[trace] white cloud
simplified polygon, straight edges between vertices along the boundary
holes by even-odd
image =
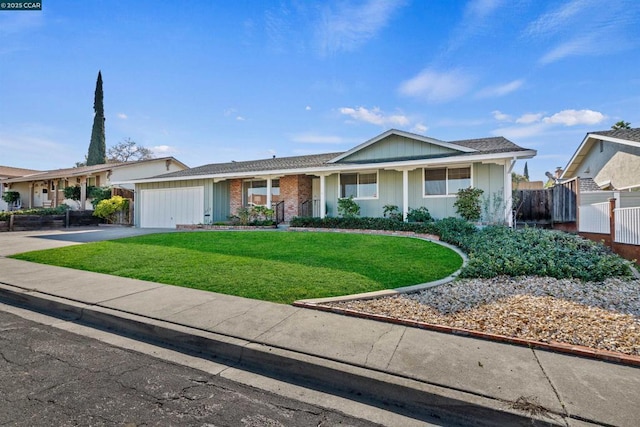
[[[511,116],[507,114],[505,114],[498,110],[491,111],[494,118],[495,119],[499,121],[509,121],[511,120]]]
[[[117,116],[120,119],[125,120],[129,117],[124,113],[118,113]]]
[[[532,137],[537,136],[543,133],[548,127],[543,123],[536,123],[524,126],[512,126],[499,128],[492,131],[492,134],[500,136],[503,136],[508,139],[523,139]]]
[[[553,9],[541,15],[527,26],[522,35],[530,40],[546,42],[551,41],[551,45],[547,47],[547,51],[539,60],[540,65],[546,65],[571,56],[598,55],[605,55],[630,49],[637,45],[637,38],[632,37],[636,32],[638,9],[635,2],[609,2],[594,0],[572,0],[559,5],[553,4]]]
[[[165,154],[163,155],[174,153],[178,153],[179,151],[174,147],[166,145],[158,145],[160,146],[155,146],[151,147],[151,149],[154,153],[159,154]]]
[[[345,143],[341,137],[332,135],[323,135],[311,132],[307,133],[295,134],[290,137],[293,142],[309,144],[340,144]]]
[[[492,26],[487,26],[486,22],[499,8],[503,2],[502,0],[471,0],[466,4],[461,21],[456,26],[451,33],[452,35],[447,46],[447,52],[451,52],[455,50],[465,43],[470,38],[485,30],[491,31]]]
[[[516,123],[521,124],[529,124],[533,123],[538,122],[542,119],[543,115],[542,113],[527,113],[520,116],[517,120],[516,118]]]
[[[246,119],[242,116],[238,116],[234,119],[236,119],[236,121],[245,121]]]
[[[596,39],[591,35],[583,35],[585,36],[580,36],[560,44],[547,53],[539,60],[540,64],[545,65],[555,62],[569,56],[574,56],[591,54],[595,54],[599,53],[600,46],[598,44]]]
[[[589,110],[564,110],[549,117],[545,117],[543,120],[544,123],[557,124],[561,124],[566,126],[585,125],[594,125],[603,121],[607,117],[600,112]]]
[[[424,135],[428,131],[428,127],[422,123],[416,123],[411,130],[411,132]]]
[[[311,106],[306,106],[305,109],[306,111],[310,111],[312,109]]]
[[[354,108],[344,107],[339,109],[340,113],[348,116],[357,121],[365,122],[382,126],[406,126],[411,122],[405,115],[386,115],[377,107],[370,110],[363,107]]]
[[[487,87],[481,90],[477,93],[477,97],[481,98],[494,97],[498,97],[506,95],[517,90],[523,85],[524,81],[523,79],[518,79],[504,84],[495,86]]]
[[[525,35],[536,37],[546,37],[564,28],[574,16],[578,15],[583,7],[585,2],[582,0],[573,0],[561,6],[557,9],[542,15],[528,25],[525,31]]]
[[[399,88],[399,93],[406,96],[424,99],[431,102],[445,102],[459,97],[467,93],[472,84],[475,79],[459,70],[453,70],[446,72],[440,72],[430,69],[425,69],[414,77],[402,83]]]
[[[405,4],[405,0],[369,0],[356,4],[344,2],[326,5],[321,13],[321,18],[317,25],[316,34],[321,55],[325,55],[343,51],[348,52],[354,50],[376,36],[388,23],[394,12]]]

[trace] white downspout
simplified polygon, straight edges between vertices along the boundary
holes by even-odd
[[[409,170],[405,169],[402,171],[403,175],[403,207],[402,214],[405,222],[409,219],[407,219],[409,207],[409,186],[408,171]]]
[[[320,175],[320,218],[323,219],[326,217],[326,190],[325,192],[326,184],[326,177],[323,173],[323,175]]]
[[[517,158],[514,157],[511,161],[507,160],[505,162],[505,168],[504,191],[503,200],[505,200],[505,212],[504,214],[507,221],[507,225],[510,227],[513,227],[513,216],[512,212],[513,208],[512,189],[512,183],[511,174],[515,165]]]
[[[267,209],[271,209],[272,201],[272,179],[271,177],[267,177],[267,186],[266,193],[267,191],[266,198],[266,207]]]

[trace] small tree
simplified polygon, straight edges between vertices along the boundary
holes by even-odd
[[[356,217],[360,215],[360,206],[353,200],[353,196],[346,198],[338,198],[338,213],[341,217],[348,218],[352,218]]]
[[[481,203],[480,198],[484,191],[477,188],[470,187],[466,189],[460,189],[457,193],[457,198],[454,205],[458,214],[464,219],[471,222],[477,222],[481,217]]]
[[[623,120],[622,120],[620,121],[619,121],[612,126],[611,129],[615,130],[624,129],[631,129],[631,125],[630,122],[627,122]]]
[[[20,199],[20,193],[16,191],[6,191],[2,196],[2,198],[6,203],[11,204],[15,203],[16,202]]]
[[[150,149],[137,145],[134,141],[128,138],[113,146],[108,149],[108,161],[113,163],[153,159],[153,153]]]

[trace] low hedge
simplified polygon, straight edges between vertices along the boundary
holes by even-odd
[[[608,247],[573,234],[557,231],[534,228],[516,230],[503,226],[491,226],[481,229],[466,221],[458,218],[448,218],[426,223],[413,223],[384,218],[319,218],[297,217],[292,219],[290,225],[294,227],[358,229],[405,231],[438,235],[442,241],[458,246],[468,255],[469,262],[461,271],[460,277],[471,278],[488,278],[504,275],[515,277],[529,275],[554,277],[559,279],[574,278],[586,281],[601,281],[610,277],[631,277],[630,262],[612,253]]]
[[[599,282],[610,277],[626,277],[631,276],[630,262],[611,252],[609,248],[600,243],[594,242],[575,235],[559,231],[531,228],[516,230],[501,226],[490,226],[462,238],[458,245],[462,250],[468,254],[469,262],[462,270],[460,276],[470,278],[489,278],[501,275],[507,275],[512,277],[531,275],[553,277],[558,279],[575,278],[582,280]]]
[[[0,221],[8,221],[12,215],[60,215],[65,213],[68,207],[64,205],[53,208],[40,208],[20,210],[13,211],[7,212],[0,212]]]

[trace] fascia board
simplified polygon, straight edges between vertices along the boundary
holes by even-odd
[[[585,148],[589,140],[592,136],[591,134],[587,134],[569,161],[566,165],[562,174],[559,179],[564,179],[569,176],[574,172],[576,166],[573,164],[580,155],[583,155],[582,152]]]
[[[163,182],[186,181],[200,179],[207,179],[222,180],[229,179],[273,176],[273,177],[297,174],[304,175],[317,175],[337,173],[345,171],[353,171],[377,169],[393,169],[416,168],[428,165],[480,162],[488,160],[510,159],[514,158],[521,159],[532,159],[537,153],[534,149],[525,151],[459,156],[454,156],[436,159],[388,162],[355,164],[331,164],[330,166],[309,168],[272,170],[268,171],[251,171],[235,173],[212,174],[160,178],[150,178],[112,182],[113,185],[149,183],[156,182]]]

